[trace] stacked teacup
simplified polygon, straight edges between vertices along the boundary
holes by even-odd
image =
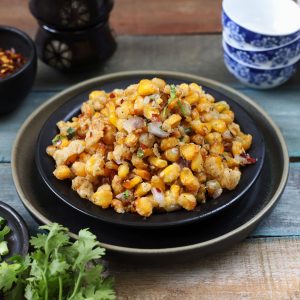
[[[239,80],[246,85],[256,88],[265,89],[274,87],[284,83],[295,73],[297,65],[300,59],[300,9],[298,5],[291,0],[223,0],[222,13],[223,35],[224,62],[229,71]]]

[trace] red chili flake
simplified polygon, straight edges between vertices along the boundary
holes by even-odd
[[[0,49],[0,79],[2,79],[14,73],[23,66],[26,61],[26,60],[23,55],[20,54],[15,52],[15,49],[5,50],[1,48]]]
[[[161,189],[157,188],[156,187],[157,192],[161,193],[162,192]]]
[[[255,158],[253,158],[249,155],[251,154],[246,153],[242,153],[240,156],[246,159],[248,165],[249,164],[253,164],[257,162],[257,159]]]
[[[114,93],[110,93],[109,97],[111,98],[115,98],[115,94]]]
[[[161,120],[160,115],[158,114],[152,114],[152,116],[151,120],[155,122],[160,122]]]
[[[140,143],[140,147],[144,150],[148,148],[145,144]]]
[[[124,99],[121,99],[120,102],[122,105],[124,103]]]

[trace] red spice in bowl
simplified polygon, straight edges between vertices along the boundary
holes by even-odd
[[[25,64],[26,60],[24,56],[22,54],[16,53],[15,49],[13,48],[9,50],[5,50],[1,48],[0,49],[0,80],[14,73],[18,70]]]

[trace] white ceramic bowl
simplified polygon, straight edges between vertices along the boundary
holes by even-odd
[[[248,50],[238,49],[232,46],[226,41],[226,37],[223,35],[223,49],[233,58],[239,62],[248,66],[263,69],[269,69],[278,68],[293,64],[300,60],[300,37],[295,41],[291,43],[274,49],[268,50],[250,51]]]
[[[251,87],[258,89],[269,89],[280,85],[284,83],[292,77],[295,72],[297,68],[297,63],[283,67],[279,68],[271,69],[260,69],[248,66],[237,61],[231,57],[224,51],[224,62],[229,72],[233,74],[236,78],[244,84]]]
[[[223,30],[230,40],[238,45],[238,48],[249,50],[268,49],[284,45],[291,42],[300,36],[300,7],[294,2],[290,0],[235,0],[223,0],[223,9],[222,16]]]

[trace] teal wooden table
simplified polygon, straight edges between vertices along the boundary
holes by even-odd
[[[15,190],[11,174],[11,150],[17,131],[28,115],[42,103],[61,90],[71,85],[91,77],[118,71],[145,69],[155,69],[181,71],[214,79],[233,87],[250,97],[266,110],[282,131],[288,146],[291,164],[289,179],[284,194],[274,210],[245,241],[222,253],[205,258],[179,263],[168,261],[161,263],[133,262],[108,253],[108,259],[111,273],[115,276],[118,295],[120,299],[289,299],[300,299],[300,71],[286,84],[270,91],[258,91],[243,86],[232,77],[225,68],[222,60],[221,35],[199,35],[177,36],[122,36],[118,38],[118,49],[114,56],[103,66],[92,72],[66,76],[59,73],[40,63],[35,86],[20,108],[11,115],[0,118],[0,200],[10,204],[24,217],[32,233],[36,232],[38,225],[24,208]]]

